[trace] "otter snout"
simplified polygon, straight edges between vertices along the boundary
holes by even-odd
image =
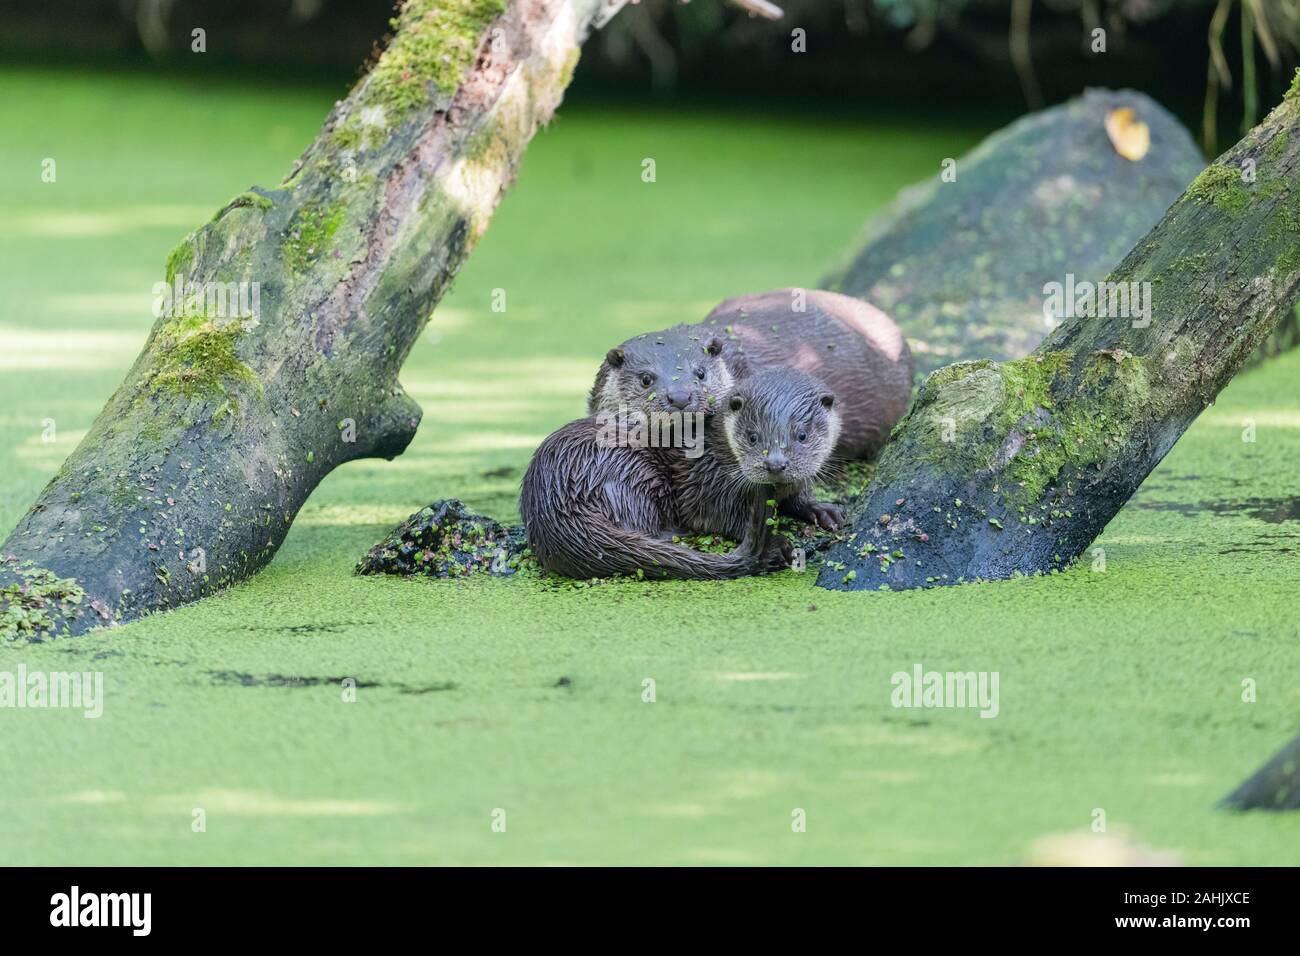
[[[679,387],[673,387],[668,390],[665,397],[670,407],[683,410],[692,404],[693,394],[689,388]]]
[[[713,410],[707,390],[703,390],[689,386],[674,385],[668,389],[658,394],[657,406],[670,413],[693,414],[702,413],[707,416],[712,414]]]
[[[780,450],[769,453],[765,460],[765,467],[769,475],[778,476],[783,475],[789,463],[787,456]]]

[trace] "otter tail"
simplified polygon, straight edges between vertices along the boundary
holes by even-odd
[[[648,578],[667,579],[724,579],[756,574],[768,569],[757,549],[747,543],[726,554],[706,553],[660,538],[610,525],[603,529],[607,534],[602,541],[591,541],[593,550],[598,548],[602,553],[591,555],[597,565],[608,569],[601,576],[611,573],[634,574],[640,571]]]
[[[531,550],[546,570],[580,579],[640,573],[647,578],[711,579],[732,578],[783,567],[786,555],[757,512],[747,542],[728,554],[702,553],[667,540],[666,534],[676,525],[671,479],[646,453],[624,448],[601,448],[594,440],[591,418],[567,424],[545,440],[532,460],[521,485],[520,507]]]
[[[561,511],[557,509],[545,516],[534,513],[525,517],[530,546],[542,565],[548,570],[578,579],[641,574],[650,579],[725,579],[755,574],[780,566],[774,555],[765,560],[761,549],[766,542],[745,543],[726,554],[700,552],[646,532],[617,525],[607,514],[596,508],[578,507]]]

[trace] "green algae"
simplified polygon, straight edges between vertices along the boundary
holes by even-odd
[[[1125,353],[1091,353],[1081,375],[1082,386],[1059,403],[1051,393],[1052,382],[1070,382],[1065,369],[1074,362],[1069,353],[1055,353],[1004,364],[1003,373],[1007,391],[1005,405],[1000,409],[995,430],[1018,431],[1025,441],[1008,463],[1007,472],[1020,490],[1008,496],[1014,505],[1041,504],[1045,491],[1065,475],[1079,477],[1083,470],[1106,459],[1110,450],[1126,440],[1134,424],[1155,405],[1153,385],[1145,361]],[[1031,423],[1027,420],[1040,410],[1050,413],[1042,423]]]
[[[260,392],[261,385],[253,371],[238,355],[238,344],[243,332],[241,323],[200,315],[188,315],[171,321],[157,333],[151,353],[152,362],[141,383],[141,394],[151,397],[216,398],[225,399],[217,407],[211,419],[215,424],[240,408],[240,393],[246,391]],[[155,426],[151,432],[146,424],[145,438],[162,439],[161,426]]]
[[[1251,202],[1251,193],[1249,187],[1243,182],[1241,170],[1231,167],[1217,164],[1209,167],[1200,174],[1188,188],[1187,194],[1194,202],[1207,203],[1224,212],[1231,214],[1237,214],[1248,208]]]
[[[1043,496],[1051,486],[1103,460],[1111,448],[1127,439],[1133,426],[1154,401],[1153,374],[1145,361],[1126,352],[1105,350],[1080,356],[1068,351],[1052,351],[1005,363],[979,362],[960,363],[932,373],[923,384],[908,423],[914,452],[956,474],[1001,466],[1012,482],[1001,489],[1012,506],[1044,505]]]
[[[461,501],[437,501],[412,515],[371,548],[357,565],[357,574],[386,574],[443,578],[468,577],[475,574],[513,575],[520,571],[537,572],[537,563],[529,552],[523,526],[505,526],[494,519],[470,512]]]
[[[1265,156],[1272,161],[1281,158],[1286,152],[1290,139],[1290,135],[1288,131],[1282,130],[1275,135],[1269,142],[1265,149]]]
[[[15,576],[17,580],[7,584],[0,584],[0,643],[17,640],[39,640],[49,637],[57,637],[66,632],[69,621],[82,613],[87,594],[75,579],[59,577],[47,569],[38,567],[31,562],[18,562],[7,559],[0,561],[0,573]]]
[[[318,488],[267,571],[210,601],[76,640],[14,646],[1,668],[102,669],[108,694],[103,718],[8,710],[9,739],[0,752],[0,796],[23,812],[0,815],[0,841],[13,864],[881,864],[1012,865],[1025,862],[1038,836],[1088,828],[1094,806],[1149,845],[1173,850],[1191,865],[1292,865],[1300,853],[1295,819],[1269,814],[1223,815],[1213,805],[1293,736],[1300,661],[1294,653],[1294,556],[1296,526],[1198,510],[1196,503],[1234,496],[1294,497],[1294,462],[1300,459],[1300,356],[1291,354],[1239,378],[1196,423],[1097,542],[1106,570],[1090,555],[1062,575],[924,592],[832,594],[795,571],[740,582],[620,582],[563,588],[538,580],[400,580],[351,574],[356,556],[432,496],[461,496],[477,510],[513,522],[520,474],[541,436],[578,414],[595,362],[608,344],[710,308],[721,292],[759,288],[773,273],[813,282],[863,216],[966,131],[702,115],[573,111],[533,147],[519,184],[435,317],[402,373],[427,410],[425,424],[399,462],[352,462]],[[110,127],[140,131],[126,170],[188,168],[185,178],[160,176],[157,202],[212,204],[281,172],[294,157],[255,138],[237,164],[205,154],[211,116],[158,142],[157,115],[185,115],[186,93],[140,80],[95,77],[121,105],[108,120],[86,107],[50,134],[41,97],[89,86],[87,78],[49,73],[11,106],[37,136],[58,135],[58,155],[96,157]],[[61,462],[63,448],[33,445],[28,424],[48,414],[74,421],[119,384],[131,352],[41,371],[5,371],[0,387],[9,414],[0,424],[0,513],[10,527]],[[176,228],[126,234],[102,246],[70,280],[57,241],[0,235],[10,297],[39,304],[47,287],[90,293],[165,256]],[[890,676],[920,663],[928,669],[1000,671],[1004,706],[994,721],[956,710],[898,710],[889,705]],[[647,136],[692,182],[610,194],[573,175],[581,163],[613,168]],[[334,91],[287,107],[255,88],[217,98],[213,112],[228,122],[314,133]],[[798,241],[770,206],[806,158],[811,136],[824,160],[802,194]],[[507,270],[530,290],[530,302],[497,316],[482,310]],[[554,247],[555,208],[567,208],[586,231],[581,261]],[[105,314],[102,330],[143,341],[148,316]],[[308,686],[244,686],[213,674],[285,675]],[[344,703],[338,681],[309,682],[322,674],[357,678],[356,702]],[[703,213],[700,195],[727,194],[727,217]],[[73,311],[39,313],[59,329],[81,328]],[[679,223],[742,224],[724,239]],[[793,807],[808,809],[808,831],[790,833]],[[1241,702],[1241,679],[1259,681],[1258,703]],[[509,812],[507,833],[490,831],[493,807]],[[207,833],[189,830],[195,806],[208,812]],[[130,184],[106,167],[105,196]],[[1258,420],[1259,441],[1240,440],[1245,418]],[[563,315],[571,334],[554,335],[553,315]],[[1090,376],[1095,387],[1111,379],[1104,364]]]
[[[453,94],[465,72],[473,62],[485,28],[505,10],[504,0],[410,0],[390,23],[396,33],[364,83],[364,104],[380,106],[398,115],[429,102],[429,85],[444,95]]]
[[[338,201],[330,204],[312,204],[299,211],[286,231],[282,247],[282,254],[287,265],[295,273],[304,272],[322,258],[329,250],[336,234],[346,218],[347,207],[344,202]]]
[[[1285,242],[1286,246],[1273,265],[1274,274],[1280,278],[1284,278],[1300,270],[1300,198],[1293,195],[1274,208],[1272,220],[1266,229],[1265,240],[1270,243]],[[1273,181],[1272,185],[1284,187],[1286,183],[1279,178]]]
[[[194,261],[194,251],[190,239],[188,238],[174,248],[166,259],[165,276],[166,280],[169,285],[179,276],[183,277]]]
[[[274,202],[270,197],[254,191],[246,191],[233,199],[213,216],[213,221],[219,219],[223,213],[235,208],[253,208],[263,212],[271,210],[274,206]]]

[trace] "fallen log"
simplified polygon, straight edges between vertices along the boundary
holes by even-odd
[[[1030,114],[988,137],[969,153],[944,163],[929,179],[903,191],[888,208],[870,218],[843,261],[823,279],[821,287],[862,298],[889,313],[906,334],[921,376],[951,362],[984,359],[1000,361],[1020,358],[1036,347],[1052,328],[1044,316],[1043,288],[1072,274],[1079,282],[1102,280],[1155,224],[1205,165],[1201,153],[1178,120],[1147,96],[1133,91],[1091,90],[1067,103]],[[1138,160],[1122,157],[1107,133],[1107,119],[1123,109],[1147,129],[1147,148]],[[1300,325],[1290,314],[1260,350],[1261,357],[1300,344]]]
[[[1256,129],[1202,173],[1098,290],[1080,291],[1079,307],[1024,360],[962,362],[930,374],[890,442],[841,542],[830,551],[817,583],[840,589],[915,588],[1046,572],[1064,567],[1086,549],[1175,442],[1291,309],[1300,285],[1300,194],[1292,190],[1300,163],[1300,76],[1284,100]],[[1130,308],[1113,309],[1119,289],[1127,292]]]
[[[331,112],[321,133],[279,185],[238,195],[169,256],[161,312],[137,361],[82,441],[0,549],[0,637],[62,635],[180,605],[252,575],[271,559],[303,502],[324,476],[343,462],[364,457],[393,458],[410,442],[422,413],[397,382],[398,371],[438,300],[483,232],[534,131],[552,115],[571,76],[584,37],[623,4],[616,0],[408,0],[393,23],[396,32],[369,72]]]
[[[866,300],[889,313],[908,338],[921,375],[959,360],[1020,358],[1035,348],[1050,329],[1043,315],[1042,287],[1068,271],[1088,281],[1104,278],[1159,219],[1205,165],[1202,155],[1178,120],[1147,96],[1131,91],[1091,90],[1065,104],[1032,113],[989,136],[970,152],[942,165],[930,178],[903,191],[887,209],[870,218],[842,264],[825,277],[821,286]],[[1149,150],[1134,162],[1119,155],[1104,129],[1108,114],[1126,108],[1149,129]]]

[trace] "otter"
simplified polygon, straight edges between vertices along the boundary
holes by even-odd
[[[761,365],[783,366],[814,374],[836,398],[841,425],[835,456],[844,459],[874,458],[910,402],[913,373],[912,355],[899,329],[885,313],[855,298],[821,290],[782,289],[729,299],[715,307],[701,323],[678,325],[664,331],[635,336],[608,352],[599,369],[587,403],[589,413],[635,409],[645,412],[715,412],[717,402],[743,377]]]
[[[579,579],[637,572],[656,578],[729,578],[785,568],[792,557],[789,541],[771,533],[769,499],[805,516],[821,508],[811,497],[811,482],[828,460],[840,427],[834,398],[815,377],[789,369],[764,369],[739,382],[710,421],[705,454],[693,459],[674,449],[611,445],[611,413],[572,421],[548,437],[537,450],[522,481],[520,504],[530,547],[545,569]],[[675,534],[719,533],[742,543],[729,554],[701,553],[670,541]]]
[[[911,351],[897,325],[882,311],[859,299],[825,290],[780,289],[765,293],[731,298],[712,309],[701,326],[731,331],[751,364],[783,365],[815,375],[836,398],[841,424],[836,455],[845,459],[869,459],[876,455],[910,404],[914,369]]]
[[[637,411],[647,415],[658,413],[713,414],[719,397],[731,391],[736,379],[747,372],[749,366],[738,345],[729,343],[723,335],[694,326],[682,324],[661,332],[638,335],[609,350],[599,368],[588,399],[588,413]]]
[[[781,513],[833,531],[843,519],[840,507],[815,500],[812,489],[815,480],[829,462],[843,427],[835,395],[816,376],[790,368],[769,367],[753,372],[736,387],[725,403],[725,413],[712,419],[705,440],[706,453],[694,459],[682,457],[674,461],[680,519],[689,530],[701,533],[719,533],[736,540],[752,519],[753,505],[743,491],[764,485],[766,498],[775,500]]]
[[[545,570],[580,579],[640,573],[652,578],[733,578],[787,567],[790,556],[789,544],[771,534],[757,508],[764,500],[745,495],[752,520],[737,523],[739,546],[728,554],[702,553],[670,540],[681,528],[673,469],[665,452],[654,448],[605,444],[607,421],[591,416],[568,423],[542,441],[525,474],[521,486],[520,506],[529,546]]]

